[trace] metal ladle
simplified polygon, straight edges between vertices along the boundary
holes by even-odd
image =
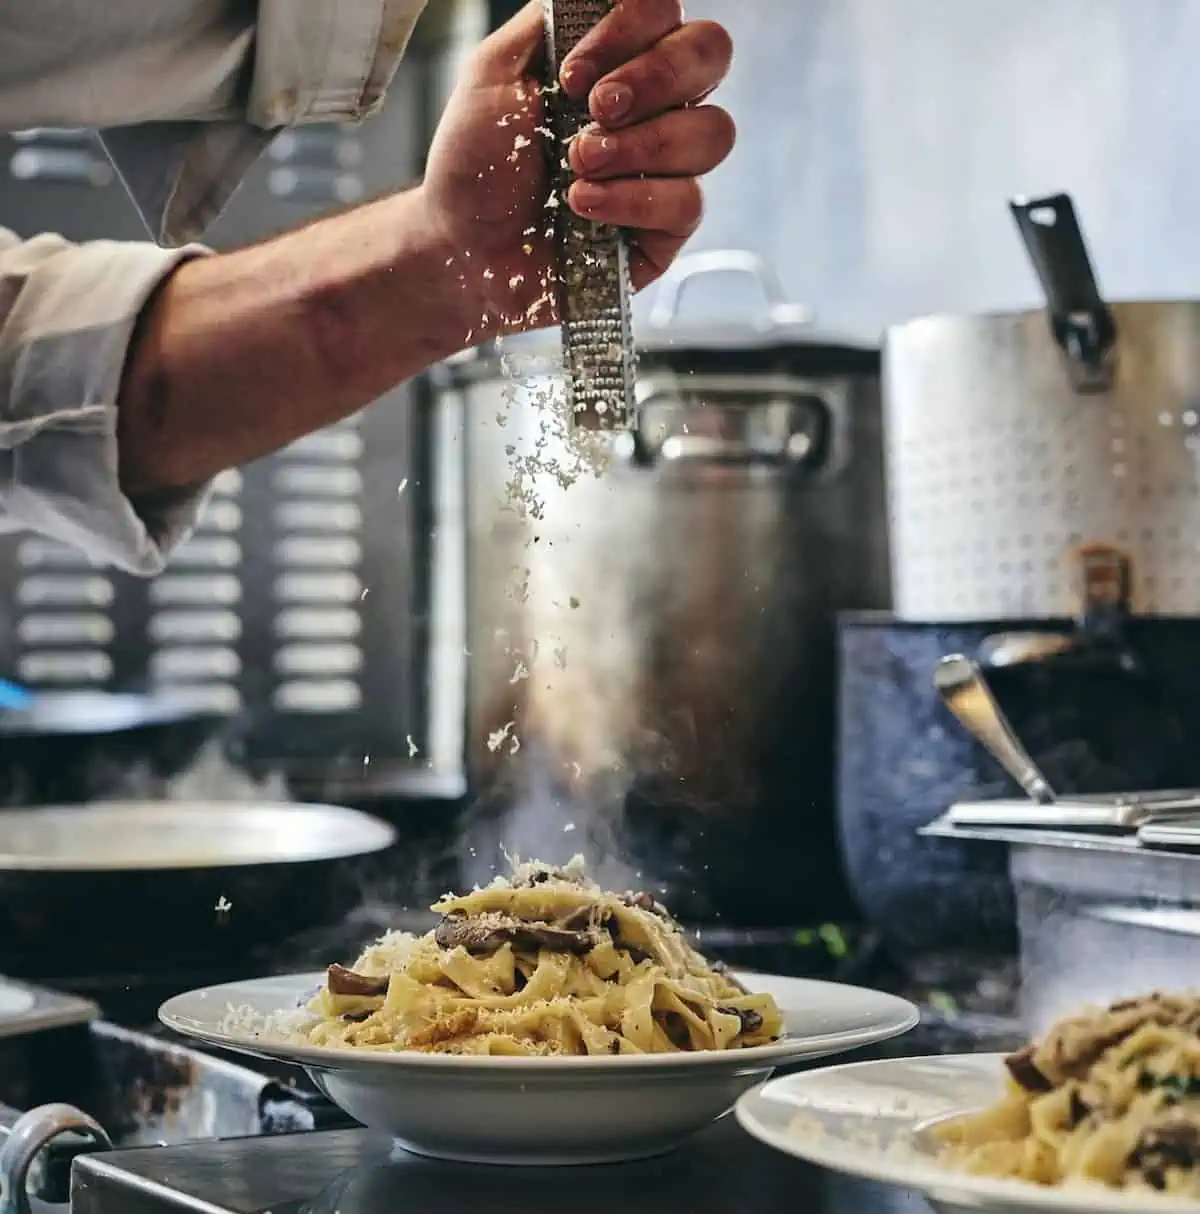
[[[934,682],[942,701],[967,730],[1020,785],[1030,799],[1039,804],[1050,804],[1056,800],[1055,793],[1015,734],[986,681],[978,663],[964,655],[954,654],[942,658],[935,669]]]

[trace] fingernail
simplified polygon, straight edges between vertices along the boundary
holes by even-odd
[[[613,83],[604,83],[597,87],[594,94],[595,103],[602,116],[614,120],[619,120],[629,113],[633,105],[633,91],[628,85]]]
[[[565,66],[561,74],[563,87],[572,98],[582,99],[587,96],[599,77],[599,73],[593,63],[584,57],[570,60]]]
[[[600,208],[603,203],[605,192],[604,187],[598,184],[583,182],[576,182],[571,188],[569,201],[573,209],[582,214],[587,215]]]
[[[616,152],[615,140],[609,137],[592,134],[583,136],[578,143],[579,158],[585,171],[595,172],[601,170],[613,160]]]

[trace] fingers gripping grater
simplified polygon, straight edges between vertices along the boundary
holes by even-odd
[[[569,144],[590,122],[587,106],[572,103],[558,85],[559,71],[567,56],[587,33],[612,10],[614,0],[544,0],[549,65],[547,111],[554,137],[555,183],[555,221],[558,258],[557,299],[562,331],[568,399],[577,425],[593,430],[624,428],[632,418],[634,402],[635,356],[632,331],[629,244],[627,234],[613,227],[588,221],[574,213],[565,201],[571,178],[568,161]]]

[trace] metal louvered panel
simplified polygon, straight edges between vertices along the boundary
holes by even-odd
[[[190,541],[177,553],[168,570],[149,586],[147,621],[148,661],[146,676],[149,685],[166,689],[201,710],[224,714],[238,711],[244,703],[240,688],[242,659],[237,646],[241,638],[242,567],[241,498],[243,476],[232,470],[219,477],[213,485],[211,504]]]
[[[273,547],[276,611],[273,622],[275,675],[274,704],[280,711],[312,715],[357,711],[363,702],[359,678],[365,660],[360,646],[361,622],[359,607],[365,600],[362,570],[362,476],[358,466],[363,447],[358,418],[303,440],[285,453],[275,473],[277,534]],[[303,635],[296,636],[298,618],[304,624]],[[355,622],[348,630],[347,617]]]
[[[104,571],[93,568],[83,555],[52,541],[29,538],[17,542],[16,563],[20,571],[15,594],[15,677],[28,684],[53,688],[71,687],[90,688],[107,684],[114,668],[109,650],[116,631],[108,615],[115,597],[112,578]]]
[[[84,129],[63,129],[37,128],[13,134],[8,160],[8,170],[11,177],[19,181],[88,187],[98,189],[110,186],[115,182],[115,173],[94,133]]]

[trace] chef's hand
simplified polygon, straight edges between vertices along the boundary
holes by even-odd
[[[576,176],[568,202],[581,216],[631,230],[633,286],[643,288],[666,270],[702,219],[700,178],[724,161],[734,145],[734,122],[723,109],[702,102],[726,77],[732,58],[731,38],[721,25],[708,21],[684,22],[681,0],[618,0],[613,11],[584,38],[563,65],[559,81],[573,100],[587,100],[594,125],[571,144],[570,165]],[[544,30],[542,0],[535,0],[479,47],[452,97],[431,148],[423,190],[430,223],[436,224],[467,298],[480,306],[474,341],[499,333],[545,326],[554,321],[552,223],[543,96]]]

